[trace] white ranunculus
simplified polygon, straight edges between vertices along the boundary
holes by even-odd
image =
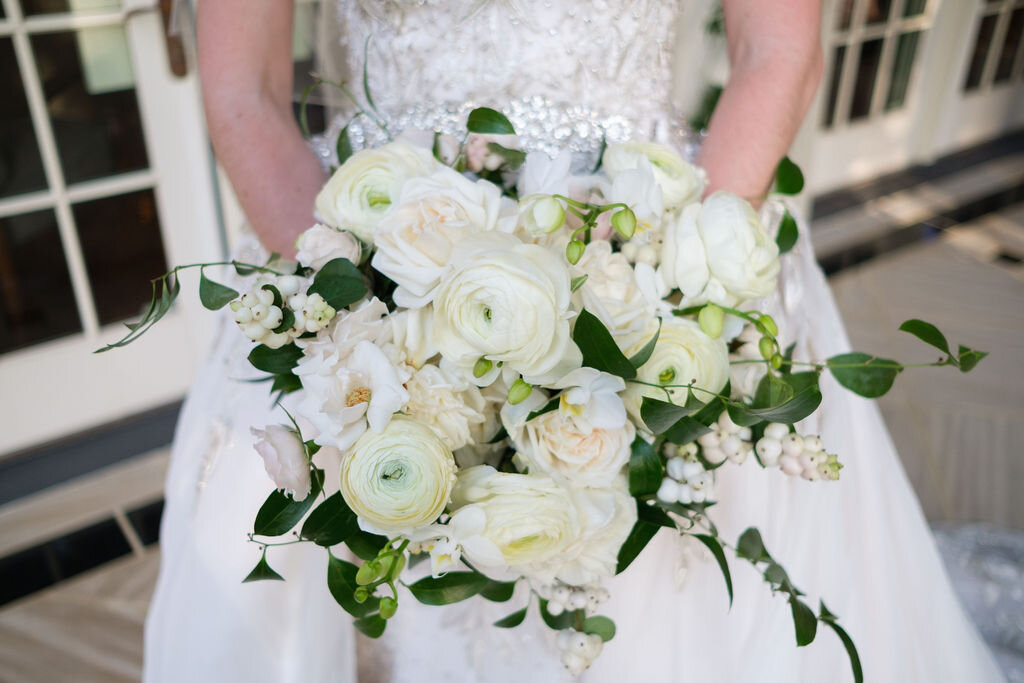
[[[473,426],[485,423],[485,400],[476,386],[457,387],[436,365],[425,365],[413,374],[405,386],[409,394],[409,400],[403,412],[429,427],[453,450],[474,443]]]
[[[570,335],[570,320],[574,314],[570,307],[570,277],[563,257],[540,246],[523,243],[513,236],[492,232],[469,236],[453,250],[450,266],[435,294],[432,341],[445,359],[463,370],[470,370],[481,357],[503,364],[503,370],[518,372],[531,384],[542,384],[556,380],[582,364],[582,355]]]
[[[666,230],[661,257],[661,273],[667,285],[681,289],[683,296],[682,305],[687,306],[711,302],[732,307],[745,301],[765,297],[775,291],[779,269],[778,247],[763,226],[757,214],[746,200],[727,192],[720,191],[711,195],[700,205],[689,205]]]
[[[699,199],[706,184],[706,177],[702,170],[689,163],[671,148],[657,143],[633,141],[625,143],[610,145],[604,152],[602,166],[609,177],[613,179],[621,173],[639,167],[641,158],[648,160],[652,166],[655,180],[662,190],[665,209],[674,210]]]
[[[631,382],[623,396],[627,409],[638,424],[643,424],[640,412],[643,396],[683,405],[687,397],[687,385],[693,382],[695,398],[705,402],[711,398],[707,391],[719,393],[728,381],[730,368],[726,343],[722,338],[712,339],[702,331],[698,323],[688,319],[672,317],[663,319],[660,335],[650,359],[638,369],[637,379],[653,386]],[[628,351],[627,356],[639,351],[643,344],[638,344],[635,348]]]
[[[327,262],[337,258],[344,258],[358,265],[360,260],[361,248],[359,241],[348,232],[335,229],[319,223],[300,234],[295,245],[297,250],[296,259],[303,265],[319,271]]]
[[[400,194],[401,188],[408,179],[427,175],[441,166],[428,151],[402,142],[393,142],[378,148],[362,150],[352,155],[331,177],[317,196],[314,204],[321,219],[332,227],[348,230],[365,242],[372,243],[381,219],[391,211]]]
[[[564,550],[579,541],[582,529],[578,511],[568,491],[546,475],[503,473],[484,465],[459,471],[452,494],[451,509],[456,515],[460,508],[470,505],[478,506],[485,514],[485,524],[481,535],[499,548],[508,567],[516,572],[532,578],[553,580],[553,571],[561,562]],[[476,558],[468,547],[464,552],[472,563]]]
[[[576,268],[588,277],[575,296],[583,307],[597,317],[605,326],[622,349],[631,347],[648,333],[649,325],[655,310],[640,288],[633,268],[625,257],[620,253],[613,252],[609,242],[602,240],[589,242]]]
[[[366,432],[342,460],[340,475],[340,491],[346,503],[358,516],[361,529],[390,536],[410,532],[432,523],[441,515],[448,503],[455,478],[456,465],[451,451],[430,428],[407,416],[395,416],[381,433]]]
[[[264,462],[264,467],[277,488],[285,490],[296,500],[303,500],[308,496],[311,489],[310,468],[303,445],[294,431],[278,425],[270,425],[264,430],[251,428],[251,433],[257,440],[254,446]]]
[[[619,476],[610,487],[601,489],[583,489],[575,492],[574,497],[583,527],[583,531],[577,543],[567,549],[564,562],[558,567],[556,575],[559,580],[571,585],[581,586],[614,576],[617,570],[619,552],[637,520],[636,500],[628,494],[628,484],[625,476]]]
[[[514,207],[512,202],[505,204],[497,186],[483,180],[474,182],[453,170],[442,166],[428,177],[414,178],[405,183],[392,211],[381,220],[375,239],[377,251],[372,260],[373,267],[397,283],[394,299],[398,306],[417,308],[429,303],[451,256],[454,246],[471,234],[499,229],[510,231],[514,228]],[[503,218],[503,207],[507,209]]]

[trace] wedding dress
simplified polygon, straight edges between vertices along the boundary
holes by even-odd
[[[343,681],[569,681],[560,663],[553,636],[533,610],[523,625],[506,631],[490,624],[525,604],[525,595],[497,605],[477,598],[444,608],[423,607],[406,592],[398,613],[378,642],[357,636],[326,588],[326,552],[303,544],[269,550],[269,562],[287,581],[240,583],[260,558],[259,549],[246,540],[254,515],[271,488],[248,428],[286,421],[272,406],[265,385],[240,381],[256,376],[245,360],[249,344],[225,317],[217,346],[183,409],[172,457],[161,543],[163,565],[147,624],[145,681]],[[392,133],[410,129],[455,131],[471,105],[504,107],[527,149],[552,150],[567,146],[595,158],[603,137],[612,142],[640,136],[687,147],[671,106],[673,71],[673,46],[682,36],[680,3],[657,0],[364,0],[339,3],[341,74],[359,84],[365,57],[374,103]],[[993,659],[955,599],[924,519],[876,406],[842,389],[825,376],[822,408],[800,431],[820,434],[846,465],[839,483],[809,482],[748,463],[719,469],[714,519],[725,537],[734,541],[746,526],[759,526],[767,547],[814,606],[820,596],[846,627],[859,648],[867,681],[1002,681]],[[750,566],[732,560],[736,602],[730,611],[723,580],[715,563],[664,530],[626,573],[607,583],[613,599],[600,610],[615,621],[619,631],[581,681],[851,681],[847,657],[837,639],[823,628],[811,646],[797,649],[789,608]],[[784,262],[778,292],[759,307],[775,316],[784,337],[797,342],[797,357],[821,359],[848,349],[844,328],[802,225],[801,241]],[[379,142],[379,128],[359,117],[347,129],[356,147]],[[333,155],[330,136],[316,148],[326,162]]]

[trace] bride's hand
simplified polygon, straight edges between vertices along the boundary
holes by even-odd
[[[225,170],[254,230],[266,248],[289,257],[294,255],[294,242],[299,233],[312,225],[314,199],[324,180],[321,168],[299,131],[292,114],[293,71],[291,51],[293,8],[292,1],[253,2],[249,0],[220,0],[198,3],[197,28],[199,67],[209,132],[217,158]]]
[[[709,173],[709,193],[723,188],[749,199],[760,199],[769,188],[776,166],[789,148],[811,103],[821,77],[823,63],[820,42],[820,0],[722,0],[731,73],[714,112],[698,161]]]

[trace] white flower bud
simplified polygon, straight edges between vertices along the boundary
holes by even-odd
[[[770,423],[765,428],[764,437],[774,439],[780,441],[788,434],[790,433],[788,425],[781,423]]]
[[[657,492],[657,498],[662,501],[668,503],[676,502],[679,498],[680,492],[680,486],[676,482],[669,478],[665,478],[662,483]]]
[[[802,473],[803,468],[798,458],[793,456],[781,456],[778,461],[779,466],[785,474],[792,476]]]
[[[683,473],[686,460],[677,456],[669,459],[666,465],[666,469],[668,476],[677,481],[685,477]]]
[[[767,467],[776,466],[779,462],[779,458],[782,453],[782,446],[780,441],[766,435],[756,443],[755,450],[762,463]]]
[[[803,452],[803,440],[801,436],[794,433],[786,435],[781,441],[782,449],[785,454],[797,456]]]

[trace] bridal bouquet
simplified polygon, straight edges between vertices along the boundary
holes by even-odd
[[[298,237],[296,263],[230,264],[252,283],[244,294],[201,275],[198,294],[209,309],[228,306],[242,333],[257,344],[248,357],[287,406],[287,425],[254,425],[254,443],[276,488],[256,514],[252,535],[263,554],[247,580],[282,579],[267,562],[268,547],[306,541],[327,548],[327,584],[334,598],[366,636],[380,637],[404,599],[438,606],[472,598],[519,603],[496,627],[515,627],[534,609],[557,634],[565,668],[576,674],[589,667],[616,628],[599,610],[609,594],[601,582],[625,570],[661,528],[689,536],[704,545],[721,569],[730,602],[733,588],[726,551],[753,565],[791,606],[798,646],[812,642],[819,623],[834,630],[847,648],[857,680],[861,669],[852,641],[823,603],[814,612],[752,528],[733,543],[722,537],[708,515],[715,496],[715,470],[748,462],[813,481],[836,480],[843,465],[819,437],[796,428],[820,404],[819,375],[827,370],[844,386],[866,397],[884,394],[904,365],[858,352],[808,363],[794,360],[794,346],[782,347],[777,321],[751,304],[774,293],[782,255],[797,241],[796,223],[787,212],[772,234],[748,201],[724,191],[704,196],[705,174],[667,146],[639,141],[607,146],[596,169],[581,172],[573,153],[519,152],[511,123],[495,109],[475,109],[468,117],[469,136],[461,142],[435,135],[432,149],[400,140],[354,153],[342,134],[338,167],[315,200],[319,223]],[[944,353],[937,363],[969,371],[985,354],[963,347],[954,352],[940,332],[928,323],[911,319],[902,327]],[[177,270],[156,281],[151,309],[118,346],[132,340],[163,316],[178,292]],[[786,159],[777,170],[776,193],[800,192],[800,171]]]

